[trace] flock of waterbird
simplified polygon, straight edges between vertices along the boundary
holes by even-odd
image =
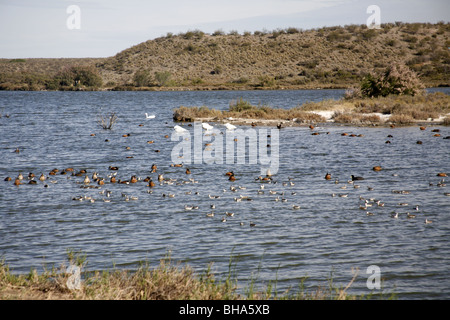
[[[196,185],[199,181],[195,179],[191,168],[187,168],[181,163],[168,165],[172,168],[177,167],[184,171],[186,179],[183,179],[178,171],[175,178],[166,178],[164,170],[159,170],[155,163],[149,169],[147,177],[143,178],[135,174],[131,175],[128,180],[118,178],[119,167],[109,165],[107,174],[101,175],[97,170],[89,174],[86,169],[75,170],[71,167],[60,170],[56,168],[52,170],[45,176],[42,172],[38,177],[31,172],[25,176],[21,171],[14,180],[14,185],[18,186],[26,184],[35,185],[40,181],[47,189],[50,183],[58,183],[57,175],[66,176],[68,180],[74,181],[82,189],[96,189],[100,198],[85,194],[72,197],[72,200],[94,202],[98,200],[105,202],[111,202],[113,198],[113,186],[124,185],[138,185],[145,182],[146,193],[154,194],[158,187],[171,186]],[[295,186],[295,179],[290,177],[285,181],[278,182],[268,170],[265,176],[257,176],[252,183],[258,183],[259,187],[239,185],[240,180],[232,170],[223,174],[230,183],[230,187],[221,189],[222,195],[214,195],[208,194],[208,199],[216,200],[228,192],[240,195],[228,197],[235,202],[244,202],[253,201],[257,197],[268,194],[274,202],[284,203],[289,201],[287,195],[295,196],[296,192],[285,188]],[[327,172],[324,177],[325,180],[333,182],[338,186],[339,190],[359,189],[365,177],[351,175],[349,180],[343,183],[333,177],[331,173]],[[367,198],[359,195],[359,209],[364,211],[367,216],[376,215],[370,207],[385,207],[385,203],[375,198]],[[207,217],[217,217],[216,204],[212,203],[207,208],[189,204],[181,204],[184,211],[200,210]],[[420,211],[419,205],[415,204],[407,212],[401,213],[396,210],[391,211],[391,217],[397,219],[402,215],[409,219],[416,218]],[[128,189],[121,189],[119,199],[126,201],[139,200],[138,196],[129,194]],[[160,188],[162,198],[176,198],[176,193],[172,190],[164,191],[164,188]],[[235,213],[223,210],[220,221],[225,223],[229,217],[234,217]],[[442,172],[436,174],[441,180],[435,185],[442,188],[445,184],[446,173]],[[191,195],[201,196],[199,192],[191,189],[183,191],[185,196]],[[349,193],[331,193],[332,197],[347,198]],[[202,123],[202,128],[208,132],[215,128],[207,123]],[[229,123],[224,123],[225,130],[235,130],[237,127]],[[188,131],[184,128],[176,124],[173,129],[179,133]],[[408,190],[391,190],[396,194],[410,194]],[[301,206],[295,203],[288,206],[293,210],[300,210]],[[380,166],[373,166],[372,171],[380,171],[385,170]],[[397,206],[407,208],[409,204],[401,201]],[[248,188],[254,193],[254,197],[250,194],[242,195]],[[149,115],[145,113],[146,119],[154,119],[156,115]],[[433,222],[425,217],[425,225]],[[257,224],[250,220],[249,226],[253,227]],[[12,177],[6,177],[4,181],[12,181]],[[373,187],[367,186],[367,191],[373,191]],[[314,126],[310,125],[309,129],[314,130]],[[283,190],[276,190],[281,185]],[[427,130],[424,126],[419,130]],[[450,193],[443,193],[449,197]],[[246,225],[241,221],[239,225]],[[14,151],[18,153],[19,149]]]

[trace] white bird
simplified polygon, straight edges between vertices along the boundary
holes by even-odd
[[[147,119],[154,119],[155,117],[155,115],[148,115],[148,113],[145,113]]]
[[[228,130],[232,131],[233,130],[237,128],[237,127],[229,123],[226,123],[224,124],[227,129]]]
[[[187,131],[186,129],[181,127],[182,126],[176,125],[175,124],[174,128],[176,132],[180,133],[187,132]]]
[[[202,127],[206,130],[208,131],[213,129],[213,126],[212,126],[207,123],[202,123]]]

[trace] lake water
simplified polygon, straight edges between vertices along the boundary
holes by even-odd
[[[226,109],[231,101],[242,97],[254,104],[264,104],[287,109],[306,102],[342,97],[344,90],[282,91],[122,92],[0,92],[0,178],[0,255],[14,272],[25,272],[67,262],[66,249],[81,250],[88,258],[87,270],[119,268],[136,269],[142,261],[156,267],[169,251],[174,261],[186,263],[202,273],[212,261],[212,271],[220,278],[228,275],[230,258],[235,257],[233,268],[243,291],[252,276],[265,285],[270,280],[277,280],[277,289],[297,288],[302,277],[307,276],[306,287],[326,286],[331,273],[336,285],[346,286],[352,277],[352,269],[359,269],[359,274],[348,293],[369,294],[367,268],[374,265],[379,267],[383,288],[373,292],[396,293],[399,299],[450,299],[450,205],[449,188],[436,173],[450,171],[450,139],[442,139],[450,134],[450,127],[439,127],[441,136],[435,137],[431,126],[422,132],[417,126],[396,128],[380,127],[319,126],[313,131],[306,126],[280,129],[278,141],[270,141],[279,151],[279,166],[271,184],[254,180],[261,174],[259,164],[190,164],[191,175],[184,168],[171,167],[171,152],[177,143],[164,136],[173,133],[172,111],[179,106],[203,106]],[[60,171],[69,167],[86,170],[90,179],[94,171],[106,179],[105,185],[94,188],[83,188],[83,176],[62,175]],[[117,179],[128,180],[133,174],[142,179],[151,176],[157,185],[150,189],[143,180],[133,184],[110,184],[107,176],[113,172],[117,172]],[[120,118],[112,130],[103,130],[97,123],[98,115],[115,111]],[[24,184],[19,186],[12,184],[20,172],[25,176]],[[30,185],[26,178],[31,171],[36,175],[37,185]],[[174,183],[157,183],[158,172]],[[229,171],[235,172],[236,181],[230,182],[224,174]],[[348,183],[351,175],[364,176],[365,180]],[[72,200],[81,196],[92,197],[96,202]],[[233,216],[222,222],[225,212],[234,212]],[[151,164],[158,164],[157,173],[150,173]],[[44,182],[37,180],[42,172],[49,178]],[[199,206],[197,210],[185,210],[185,205]],[[156,115],[155,119],[145,119],[145,112]],[[54,167],[60,170],[56,175],[47,175]],[[360,209],[364,202],[367,198],[371,207]],[[331,180],[323,179],[327,171],[333,175]],[[373,166],[383,166],[383,171],[372,171]],[[119,166],[119,171],[110,171],[109,166]],[[249,196],[253,201],[234,201]],[[385,206],[379,206],[371,199],[380,200]],[[192,133],[195,128],[180,124]],[[414,214],[416,218],[407,218],[406,212]],[[217,128],[225,133],[224,126],[217,124]],[[399,213],[398,219],[390,216],[395,212]],[[108,199],[104,190],[112,191]],[[433,220],[432,224],[425,224],[425,219]],[[13,181],[2,181],[9,176]]]

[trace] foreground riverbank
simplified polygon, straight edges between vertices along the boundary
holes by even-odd
[[[162,259],[157,267],[152,268],[145,264],[135,271],[114,269],[109,271],[81,271],[86,262],[77,254],[74,260],[69,263],[69,267],[63,265],[59,268],[54,267],[39,274],[36,269],[32,269],[28,274],[14,274],[4,262],[0,262],[0,300],[275,300],[332,300],[389,299],[396,298],[394,293],[385,294],[381,291],[374,295],[361,296],[352,295],[347,292],[358,275],[357,269],[345,287],[334,285],[331,273],[329,279],[324,280],[324,285],[314,288],[306,286],[307,277],[300,279],[298,288],[284,291],[280,294],[276,289],[276,280],[263,284],[257,283],[258,279],[250,279],[244,290],[244,294],[238,293],[240,285],[234,277],[234,272],[231,268],[232,258],[230,260],[230,273],[226,279],[217,279],[211,271],[211,265],[202,273],[197,273],[188,265],[182,265],[173,263],[170,258]],[[71,251],[68,255],[75,256]],[[82,263],[79,268],[76,263]]]

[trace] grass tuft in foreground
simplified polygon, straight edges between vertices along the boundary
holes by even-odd
[[[169,257],[162,259],[157,267],[152,269],[147,263],[142,265],[135,271],[113,269],[108,271],[81,272],[81,285],[79,289],[69,289],[69,283],[74,275],[66,266],[62,265],[59,269],[53,268],[38,275],[37,270],[32,270],[27,274],[14,275],[4,261],[0,261],[0,300],[192,300],[267,300],[271,299],[280,300],[320,300],[371,299],[375,297],[382,299],[386,298],[382,292],[376,295],[361,296],[350,295],[347,291],[357,277],[357,271],[345,288],[337,287],[333,282],[331,273],[327,286],[319,287],[310,291],[306,290],[305,283],[307,276],[301,279],[297,289],[291,288],[281,293],[277,291],[277,280],[268,282],[263,289],[256,288],[259,274],[259,266],[256,277],[252,276],[242,295],[238,293],[238,283],[236,277],[234,257],[230,257],[229,272],[225,279],[217,279],[211,271],[211,263],[204,272],[199,274],[187,265],[174,264]],[[69,251],[69,264],[79,266],[81,270],[87,263],[83,255]],[[387,298],[396,298],[391,293]]]

